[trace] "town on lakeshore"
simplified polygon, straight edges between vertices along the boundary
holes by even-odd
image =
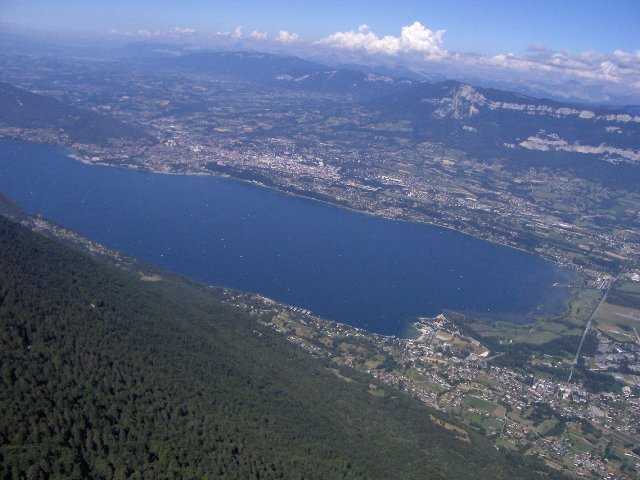
[[[569,292],[564,310],[550,313],[541,304],[533,315],[463,311],[421,312],[402,334],[384,335],[319,316],[309,308],[218,285],[204,286],[127,256],[34,212],[23,213],[0,193],[4,241],[16,251],[4,276],[22,293],[20,281],[36,271],[50,279],[64,266],[73,286],[84,262],[32,265],[31,260],[44,250],[41,234],[97,259],[89,269],[102,265],[133,278],[134,287],[169,287],[185,281],[217,313],[224,342],[211,334],[199,344],[199,333],[214,321],[195,307],[183,326],[145,302],[133,313],[166,322],[148,327],[150,351],[161,353],[164,367],[143,375],[150,363],[137,358],[128,363],[102,359],[100,350],[77,354],[74,341],[60,342],[68,357],[41,355],[40,347],[59,346],[38,315],[49,320],[51,311],[93,295],[93,291],[55,292],[51,295],[6,295],[0,284],[0,308],[8,298],[6,358],[19,366],[3,369],[1,381],[16,388],[9,428],[33,435],[0,433],[0,460],[20,457],[27,467],[12,465],[13,478],[50,478],[44,460],[32,460],[43,436],[69,419],[67,405],[45,422],[47,407],[39,407],[34,421],[20,420],[26,397],[52,383],[41,372],[62,372],[71,392],[88,403],[91,417],[111,420],[133,405],[133,414],[123,415],[121,431],[111,425],[95,436],[85,415],[62,437],[65,459],[86,478],[91,468],[78,452],[91,452],[97,460],[91,469],[110,472],[94,478],[151,478],[158,465],[189,473],[175,478],[206,478],[196,473],[202,458],[222,458],[217,475],[241,463],[258,478],[275,478],[275,462],[259,463],[243,450],[247,442],[267,437],[287,423],[256,404],[247,416],[215,438],[216,444],[199,457],[207,430],[187,404],[193,400],[203,415],[213,415],[216,430],[242,402],[235,398],[222,408],[201,392],[213,392],[231,376],[238,381],[228,390],[251,396],[264,386],[253,367],[232,350],[246,338],[255,351],[272,347],[273,359],[294,355],[312,364],[305,372],[321,370],[324,380],[343,387],[364,380],[362,396],[345,397],[353,408],[400,398],[410,403],[428,424],[468,448],[476,437],[499,459],[517,458],[519,468],[532,462],[560,477],[618,480],[640,479],[640,109],[635,105],[583,103],[572,97],[548,99],[463,79],[453,80],[355,64],[319,63],[289,55],[227,48],[215,52],[172,41],[162,44],[139,42],[122,44],[116,52],[71,49],[72,54],[58,56],[47,46],[38,54],[8,49],[0,55],[0,141],[8,145],[41,144],[56,147],[78,162],[169,175],[217,175],[387,219],[431,224],[543,258],[571,273],[572,281],[553,285]],[[71,313],[77,324],[71,329],[92,347],[114,339],[119,316],[91,298]],[[287,369],[285,381],[274,375],[271,403],[304,418],[314,408],[279,402],[301,371]],[[122,446],[127,461],[152,464],[145,475],[107,465],[104,437]],[[598,61],[608,76],[628,71],[638,55],[617,50],[613,55],[622,65]],[[93,387],[105,398],[118,394],[125,380],[131,382],[107,415],[94,406]],[[119,284],[97,287],[125,306],[135,295]],[[339,478],[359,478],[348,456],[327,468],[347,473]],[[329,39],[377,39],[365,24],[358,30]],[[162,424],[161,441],[142,427],[137,438],[135,429],[147,421]],[[236,331],[226,315],[229,310],[246,320],[251,329]],[[85,318],[113,321],[87,335]],[[392,44],[407,48],[416,21]],[[92,368],[102,360],[115,384],[102,385],[102,370]],[[317,458],[334,457],[333,446],[319,443]],[[185,428],[178,448],[171,449],[175,424]],[[184,386],[192,395],[179,406],[171,403]],[[23,359],[29,360],[31,385],[20,377]],[[293,443],[283,462],[297,462],[297,436]],[[302,397],[317,409],[320,387],[311,381],[316,396]],[[155,407],[137,418],[140,397]],[[192,359],[201,369],[180,383]],[[278,48],[298,38],[281,30]],[[149,381],[158,373],[166,388],[155,391]],[[226,362],[243,368],[219,369],[215,378],[208,371]],[[260,444],[267,457],[277,453],[275,446]],[[84,386],[73,383],[78,373],[89,375]],[[6,147],[0,161],[18,161]],[[340,421],[322,411],[317,422]],[[27,329],[16,309],[36,325]],[[571,65],[586,63],[594,54],[585,54]],[[424,457],[422,440],[410,444]],[[25,241],[24,252],[17,248],[16,237]],[[385,417],[401,423],[387,407]],[[224,34],[227,41],[242,31]],[[513,58],[499,55],[492,62]]]
[[[554,106],[553,102],[531,99],[525,104],[492,101],[488,93],[451,81],[438,90],[425,83],[364,74],[355,84],[365,93],[360,94],[325,83],[340,73],[319,71],[297,82],[283,73],[261,82],[251,78],[237,82],[215,71],[216,65],[232,61],[251,66],[256,60],[252,54],[237,52],[178,57],[182,63],[150,69],[138,68],[135,63],[103,71],[101,66],[71,59],[57,62],[54,70],[46,59],[7,58],[3,79],[45,95],[56,96],[58,91],[73,92],[66,100],[89,109],[96,123],[108,116],[126,124],[103,125],[91,132],[73,133],[68,125],[52,126],[0,118],[0,137],[62,145],[83,162],[178,174],[219,174],[388,218],[430,223],[531,252],[578,269],[594,281],[603,275],[640,270],[639,198],[635,174],[640,156],[619,148],[565,151],[572,163],[559,172],[553,147],[561,141],[562,132],[551,140],[540,140],[539,124],[548,123],[548,130],[580,129],[586,137],[596,131],[603,141],[627,144],[640,134],[640,117],[621,112],[616,114]],[[398,104],[416,95],[423,97],[416,117],[397,112]],[[277,69],[288,69],[285,57],[259,55],[259,65],[277,65]],[[497,138],[481,130],[486,116],[504,127]],[[382,100],[373,100],[371,89],[381,89]],[[529,131],[529,141],[516,136],[523,130]],[[400,97],[387,104],[382,101],[394,93]],[[452,130],[442,138],[438,132],[444,127]],[[628,175],[615,175],[612,169],[623,169]],[[25,105],[35,100],[23,92]],[[109,83],[93,81],[108,75]],[[21,95],[11,89],[3,95]]]

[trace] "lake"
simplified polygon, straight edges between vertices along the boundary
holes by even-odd
[[[167,175],[83,164],[67,157],[64,151],[56,147],[0,141],[0,189],[29,213],[38,213],[111,248],[206,283],[256,292],[283,302],[307,308],[324,317],[385,334],[399,334],[414,317],[435,315],[445,309],[506,316],[524,321],[534,313],[561,311],[567,298],[566,288],[553,287],[553,282],[567,283],[572,274],[538,257],[429,225],[385,220],[225,178]]]

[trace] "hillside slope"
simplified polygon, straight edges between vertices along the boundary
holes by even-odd
[[[455,479],[460,478],[551,478],[527,459],[500,455],[484,438],[465,434],[461,439],[434,424],[426,407],[394,391],[381,399],[368,393],[369,379],[349,370],[339,375],[257,323],[255,318],[218,302],[210,289],[167,275],[160,281],[142,281],[138,275],[118,270],[0,217],[0,444],[0,478],[232,478],[236,479],[307,478]]]
[[[54,98],[30,92],[6,83],[0,82],[0,125],[21,128],[41,128],[62,130],[67,137],[73,142],[86,143],[105,144],[112,140],[132,140],[148,142],[154,140],[139,128],[124,123],[114,118],[65,104]]]

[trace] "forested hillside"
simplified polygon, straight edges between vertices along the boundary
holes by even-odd
[[[397,392],[381,398],[369,394],[369,379],[347,370],[336,376],[322,361],[314,359],[257,323],[256,319],[216,300],[210,289],[168,276],[161,281],[141,281],[138,275],[116,269],[0,217],[0,479],[80,478],[123,479],[161,478],[298,479],[369,478],[392,479],[520,478],[550,478],[536,465],[520,456],[503,456],[483,437],[459,435],[435,425],[427,408]]]
[[[72,142],[106,144],[114,140],[122,140],[148,142],[153,142],[152,138],[137,127],[125,124],[118,120],[109,116],[78,108],[64,103],[52,97],[36,94],[9,84],[0,82],[0,125],[21,128],[36,128],[57,129],[64,133]]]

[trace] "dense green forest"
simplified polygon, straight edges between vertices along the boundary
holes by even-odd
[[[363,478],[395,479],[527,479],[552,477],[535,460],[499,452],[483,437],[470,433],[470,441],[461,440],[429,420],[432,413],[418,402],[390,389],[383,398],[369,394],[370,378],[349,370],[339,377],[323,362],[288,344],[284,338],[259,325],[253,316],[218,301],[210,289],[167,274],[160,282],[144,282],[134,273],[122,271],[0,217],[0,466],[0,479],[154,478],[305,479]]]

